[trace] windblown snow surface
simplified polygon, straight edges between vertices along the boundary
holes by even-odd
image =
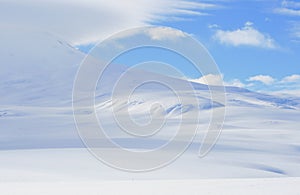
[[[196,190],[191,193],[223,193],[230,192],[238,194],[266,192],[282,194],[288,191],[299,195],[300,173],[300,98],[295,96],[287,97],[274,96],[255,92],[240,88],[232,87],[226,87],[227,105],[216,102],[211,102],[208,86],[197,83],[192,83],[197,95],[200,105],[182,105],[175,100],[173,96],[158,86],[138,91],[130,100],[118,96],[112,101],[109,96],[112,81],[104,79],[96,94],[96,112],[103,117],[108,117],[113,105],[115,110],[128,110],[137,119],[141,122],[148,120],[147,115],[149,109],[157,99],[164,104],[164,111],[154,108],[154,114],[168,118],[170,122],[166,131],[155,135],[150,139],[133,139],[128,135],[120,132],[112,120],[103,120],[107,135],[124,147],[149,149],[155,148],[164,143],[173,135],[173,127],[182,111],[184,113],[200,111],[201,115],[199,132],[188,150],[178,159],[170,165],[155,171],[143,173],[132,173],[116,170],[101,163],[89,153],[78,136],[73,117],[72,104],[72,89],[75,76],[84,54],[57,37],[48,33],[34,33],[30,32],[22,34],[15,32],[19,39],[17,43],[9,39],[5,40],[1,47],[0,86],[1,105],[0,110],[0,182],[5,193],[11,190],[10,185],[26,187],[26,182],[67,182],[66,186],[78,185],[82,184],[91,190],[98,185],[120,185],[119,190],[123,190],[126,185],[127,189],[135,187],[130,182],[141,180],[148,181],[155,186],[161,187],[161,192],[172,193],[162,187],[183,185]],[[226,106],[226,115],[222,132],[215,146],[209,154],[202,158],[197,157],[199,148],[205,132],[200,129],[206,129],[212,109],[219,109]],[[115,73],[124,71],[124,67],[118,66],[109,73],[112,78]],[[138,190],[151,184],[137,182]],[[164,79],[174,80],[180,86],[181,80],[164,76]],[[47,187],[51,190],[51,184],[40,184],[40,188]],[[10,37],[11,33],[1,32],[3,37]],[[102,188],[113,192],[119,188]],[[41,193],[28,188],[28,193]],[[64,191],[57,191],[65,194],[69,192],[67,186]],[[190,124],[186,122],[184,126],[188,129]],[[131,77],[136,78],[143,74],[138,74]],[[94,192],[102,189],[96,187]],[[183,92],[188,96],[190,91]],[[177,180],[177,184],[169,180]],[[272,179],[257,179],[259,178],[274,178]],[[18,193],[17,189],[11,193]],[[245,178],[239,180],[232,178]],[[218,90],[217,86],[212,90]],[[159,77],[163,75],[153,75]]]

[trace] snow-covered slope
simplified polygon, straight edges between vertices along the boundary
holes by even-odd
[[[87,194],[92,195],[105,194],[109,195],[110,194],[130,194],[161,195],[159,194],[166,195],[196,194],[223,195],[238,195],[242,194],[247,195],[254,195],[252,194],[261,195],[269,194],[278,195],[285,195],[283,194],[295,195],[299,194],[299,189],[298,187],[300,178],[258,178],[254,179],[225,179],[193,180],[161,180],[139,181],[132,180],[130,181],[106,181],[98,182],[100,181],[92,182],[52,182],[48,183],[44,182],[26,183],[20,182],[0,184],[2,193],[14,195],[17,194],[44,195],[61,194]]]
[[[106,128],[107,133],[117,142],[125,147],[132,148],[144,147],[149,148],[156,147],[165,142],[172,134],[179,115],[201,111],[200,130],[193,143],[185,154],[171,165],[158,171],[142,174],[132,174],[117,171],[100,163],[86,151],[76,131],[71,104],[73,82],[79,65],[84,55],[57,37],[48,33],[29,32],[20,34],[16,31],[9,32],[1,31],[2,37],[8,37],[0,48],[1,57],[0,76],[0,98],[0,137],[1,161],[0,172],[2,181],[31,180],[69,180],[126,179],[169,179],[233,177],[267,177],[300,176],[300,130],[300,100],[294,96],[290,98],[273,96],[254,92],[242,88],[226,87],[227,104],[210,100],[210,93],[207,86],[197,83],[191,83],[196,92],[199,104],[181,104],[168,92],[161,88],[152,85],[139,91],[130,99],[124,99],[121,93],[112,100],[110,96],[111,87],[119,74],[124,72],[126,68],[116,64],[99,84],[96,95],[96,110],[99,117],[104,116],[103,124]],[[147,121],[150,107],[158,100],[164,105],[164,109],[153,109],[154,113],[161,117],[165,117],[175,123],[170,123],[162,134],[158,134],[149,140],[132,138],[119,132],[113,120],[106,120],[112,108],[121,112],[128,110],[139,122]],[[205,158],[198,158],[197,153],[206,129],[212,109],[218,109],[226,107],[226,116],[223,130],[218,142],[211,152]],[[180,87],[183,81],[179,79],[166,77],[161,75],[153,75],[153,77],[170,81]],[[134,85],[143,74],[134,74],[126,85]],[[182,88],[184,96],[189,97],[190,93]],[[183,125],[188,129],[190,124],[186,121]],[[18,42],[8,38],[17,37]],[[212,90],[220,90],[217,86]]]
[[[1,55],[0,62],[0,87],[1,105],[36,106],[58,106],[70,102],[73,81],[80,63],[84,56],[85,55],[75,49],[70,45],[62,40],[57,36],[46,32],[32,31],[21,29],[8,29],[0,32],[1,39],[0,54]]]

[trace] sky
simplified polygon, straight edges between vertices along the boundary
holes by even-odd
[[[292,1],[282,1],[262,0],[258,1],[212,1],[217,8],[206,10],[206,15],[186,17],[187,20],[166,22],[162,24],[180,29],[192,34],[205,45],[216,61],[224,77],[225,82],[234,85],[257,90],[266,90],[299,89],[300,69],[300,2]]]
[[[126,0],[120,1],[88,0],[84,1],[76,0],[46,0],[42,1],[36,0],[0,0],[0,30],[6,30],[11,29],[20,31],[27,29],[50,32],[65,40],[75,47],[87,53],[97,42],[105,39],[111,35],[126,29],[148,25],[166,26],[178,29],[189,34],[201,42],[208,50],[216,62],[222,74],[226,85],[242,87],[258,91],[285,92],[300,94],[300,2],[295,0],[202,0]],[[205,83],[206,79],[214,80],[220,78],[213,75],[196,75],[187,70],[187,76],[197,82]]]
[[[242,1],[193,1],[196,3],[205,3],[202,9],[190,9],[195,13],[185,14],[175,14],[156,21],[151,21],[150,24],[172,27],[183,31],[192,35],[206,47],[218,65],[223,76],[223,79],[227,85],[243,87],[259,91],[280,91],[285,92],[292,91],[299,94],[300,84],[300,2],[292,1],[262,0]],[[219,79],[211,75],[197,79],[193,73],[188,74],[195,80],[205,84],[205,79]],[[174,64],[178,61],[174,59]],[[86,51],[84,46],[81,48]]]

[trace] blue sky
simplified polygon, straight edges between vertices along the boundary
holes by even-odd
[[[232,78],[232,71],[239,69],[240,76],[245,78],[251,74],[257,74],[259,70],[263,74],[274,74],[274,76],[281,77],[287,74],[298,73],[300,72],[299,64],[300,60],[299,50],[300,46],[299,42],[294,42],[298,38],[291,35],[292,28],[290,22],[299,20],[300,16],[289,16],[273,13],[271,7],[276,7],[277,3],[255,2],[243,2],[235,2],[225,3],[226,7],[220,9],[216,11],[208,12],[213,15],[203,17],[198,16],[189,21],[178,21],[162,23],[165,25],[181,29],[196,36],[209,50],[218,62],[225,75]],[[240,45],[236,46],[230,43],[224,44],[214,38],[214,34],[219,30],[228,31],[235,31],[244,27],[246,22],[251,22],[253,28],[274,40],[277,48],[265,48],[261,46],[253,46],[249,44]],[[234,5],[230,7],[233,3]]]
[[[195,3],[201,3],[202,6],[188,7],[186,14],[178,13],[172,13],[165,15],[162,18],[150,20],[148,24],[167,26],[179,29],[192,35],[203,44],[209,51],[217,63],[224,77],[225,82],[231,85],[244,87],[257,90],[298,90],[300,85],[300,2],[294,1],[270,0],[256,0],[248,1],[225,0],[221,1],[192,1]],[[79,46],[82,50],[87,51],[86,43]],[[196,77],[191,72],[190,77]]]
[[[267,75],[279,81],[288,76],[296,74],[300,74],[300,37],[299,35],[300,29],[295,29],[295,25],[299,25],[300,21],[300,2],[284,1],[274,1],[226,1],[214,3],[221,8],[210,10],[206,10],[207,16],[197,16],[189,17],[180,21],[169,21],[157,24],[181,29],[192,34],[206,46],[216,61],[221,71],[224,75],[224,80],[230,81],[236,79],[249,84],[248,79],[257,75]],[[251,44],[251,41],[232,40],[224,41],[218,36],[218,32],[223,32],[222,36],[226,37],[231,32],[232,38],[239,39],[237,30],[244,31],[244,39],[248,31],[248,40],[253,36],[250,30],[245,30],[246,28],[255,30],[265,37],[266,40],[261,40],[261,44]],[[263,43],[271,40],[273,44],[269,45]],[[249,87],[255,88],[255,86],[247,86]],[[292,10],[296,12],[287,12]],[[267,87],[271,89],[272,85]]]

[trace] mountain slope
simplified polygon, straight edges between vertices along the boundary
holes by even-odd
[[[1,81],[0,84],[1,90],[0,92],[1,100],[0,104],[4,105],[51,106],[57,106],[69,102],[70,105],[72,86],[74,78],[80,63],[84,56],[85,55],[75,49],[67,43],[61,40],[57,37],[47,32],[31,31],[22,30],[20,33],[17,29],[8,29],[8,30],[0,32],[0,36],[4,37],[1,44],[0,51],[1,56],[0,61],[0,77]]]
[[[199,112],[199,130],[193,142],[185,154],[170,166],[156,172],[137,176],[115,171],[103,165],[91,157],[83,148],[85,147],[78,135],[74,122],[72,106],[72,88],[77,69],[84,55],[57,37],[47,33],[31,32],[21,34],[16,31],[8,32],[1,31],[2,35],[8,37],[0,48],[1,56],[0,76],[1,80],[0,137],[1,160],[2,164],[0,171],[4,175],[2,179],[14,181],[21,177],[25,179],[59,179],[64,180],[72,178],[114,179],[123,178],[150,178],[154,179],[237,177],[263,177],[300,176],[299,157],[300,152],[299,111],[299,99],[273,96],[254,92],[245,89],[233,87],[226,87],[227,104],[216,101],[212,102],[208,86],[197,83],[191,83],[194,89],[193,93],[197,98],[199,104],[189,103],[180,103],[174,94],[159,85],[145,85],[137,90],[129,99],[123,95],[127,92],[125,88],[111,98],[111,89],[121,74],[126,70],[125,66],[113,65],[98,84],[96,95],[96,111],[109,137],[122,146],[131,149],[153,149],[167,142],[176,132],[181,114],[191,116]],[[111,112],[113,108],[122,118],[122,113],[129,112],[135,122],[144,124],[151,119],[151,114],[168,120],[166,127],[163,131],[148,139],[136,138],[122,132],[112,117]],[[226,107],[226,115],[221,136],[212,151],[205,157],[201,159],[196,156],[204,136],[212,111]],[[137,74],[129,75],[129,79],[123,85],[128,87],[135,86],[145,75],[174,84],[178,87],[182,95],[189,100],[192,92],[187,90],[184,86],[185,81],[151,73],[142,70]],[[191,128],[190,120],[185,120],[182,124],[185,129]],[[29,171],[18,172],[14,170],[25,170],[23,162],[29,166]],[[79,171],[78,167],[93,167],[85,171]],[[220,87],[212,87],[212,90],[220,90]],[[59,159],[57,163],[52,159]]]

